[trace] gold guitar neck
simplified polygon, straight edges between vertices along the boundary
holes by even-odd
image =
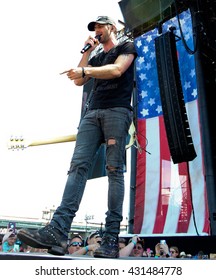
[[[76,134],[72,135],[64,136],[53,138],[41,140],[37,140],[32,142],[27,146],[35,146],[51,144],[61,143],[68,142],[76,141]]]

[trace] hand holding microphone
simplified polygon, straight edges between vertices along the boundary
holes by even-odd
[[[81,51],[82,55],[84,53],[92,47],[93,46],[89,43],[85,45]],[[95,40],[96,38],[99,42],[102,35],[101,33],[100,35],[96,35],[95,38]],[[95,41],[94,44],[96,43]]]
[[[70,71],[72,73],[73,71],[73,76],[75,76],[77,74],[75,70],[76,69],[69,69],[71,70],[67,70],[60,73],[60,75],[65,74],[67,74],[70,79],[71,79],[73,78],[69,77],[70,73],[69,75]],[[84,53],[92,47],[93,46],[89,43],[87,43],[83,48],[81,51],[81,53]],[[96,35],[95,38],[96,39],[99,41],[100,41],[100,39],[102,35],[103,34],[98,34],[100,35]],[[96,42],[93,43],[96,44]]]

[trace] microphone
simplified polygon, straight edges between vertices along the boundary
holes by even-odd
[[[88,44],[85,45],[81,51],[82,55],[84,53],[92,47],[92,45],[88,43]],[[97,38],[100,42],[100,39],[102,35],[101,33],[100,35],[96,35],[95,38],[96,40]]]

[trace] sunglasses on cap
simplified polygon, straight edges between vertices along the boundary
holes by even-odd
[[[101,237],[101,235],[100,231],[94,231],[96,232],[92,232],[89,236],[89,240],[90,239],[94,237],[97,238],[97,237]]]
[[[72,247],[82,246],[83,243],[81,242],[72,242],[69,246],[69,247],[74,246]]]

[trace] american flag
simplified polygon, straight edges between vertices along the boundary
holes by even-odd
[[[136,193],[135,202],[134,233],[153,235],[155,234],[166,235],[176,235],[181,234],[198,235],[208,235],[210,231],[206,188],[204,176],[204,165],[202,151],[202,141],[200,131],[200,126],[198,104],[198,97],[194,55],[189,54],[186,50],[182,39],[176,42],[182,86],[187,114],[191,131],[193,142],[197,156],[193,161],[174,164],[171,157],[166,134],[160,97],[159,85],[158,81],[154,38],[159,36],[157,27],[142,35],[134,40],[138,56],[136,60],[137,100],[137,135],[139,144],[143,149],[141,153],[137,152],[136,171]],[[194,49],[191,15],[189,10],[180,13],[179,17],[181,26],[185,40],[190,49]],[[177,16],[162,24],[162,32],[167,32],[171,26],[176,28],[175,35],[181,36]]]

